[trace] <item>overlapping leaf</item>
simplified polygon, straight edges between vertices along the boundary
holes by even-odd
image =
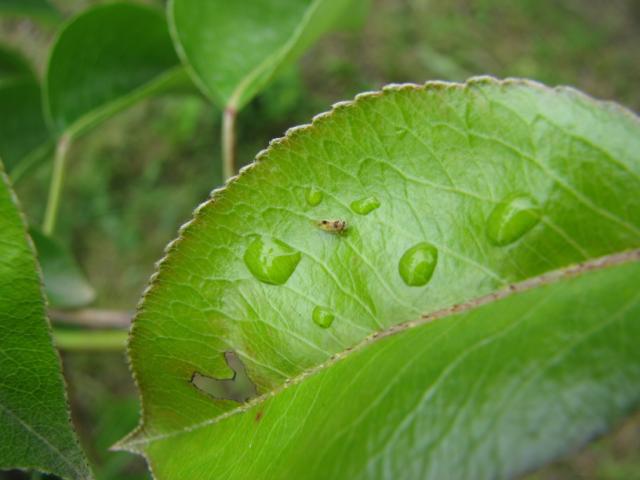
[[[0,469],[14,468],[33,469],[56,474],[64,478],[85,479],[91,476],[70,424],[59,360],[53,348],[41,290],[41,283],[33,250],[6,176],[0,164],[0,229],[2,236],[0,243],[0,429],[2,436],[0,443]]]
[[[153,94],[188,84],[185,74],[174,51],[165,20],[161,12],[151,8],[131,3],[114,3],[87,10],[72,20],[62,29],[51,52],[46,77],[46,109],[52,125],[56,132],[77,135],[136,102]]]
[[[29,16],[49,22],[55,22],[61,20],[61,14],[53,5],[46,0],[0,0],[0,15],[4,14],[17,15],[24,15]]]
[[[40,86],[38,80],[25,59],[17,52],[0,47],[0,116],[3,120],[0,129],[0,154],[6,163],[7,169],[11,172],[16,168],[23,170],[35,161],[42,158],[51,150],[50,135],[43,117]]]
[[[122,446],[146,455],[157,478],[386,478],[493,478],[517,474],[585,441],[640,404],[639,298],[640,266],[640,121],[619,107],[598,102],[569,89],[551,89],[527,82],[478,79],[464,85],[436,83],[392,87],[341,105],[309,126],[294,130],[260,155],[258,161],[201,208],[171,247],[149,289],[133,326],[130,355],[143,400],[143,425]],[[227,352],[238,355],[259,397],[241,405],[204,386],[235,382]]]
[[[221,106],[239,110],[259,92],[279,70],[297,58],[324,33],[338,23],[345,23],[345,18],[361,18],[366,5],[362,0],[357,0],[356,10],[359,14],[353,15],[348,11],[356,2],[352,0],[288,0],[276,2],[265,0],[257,0],[248,5],[244,3],[215,0],[204,2],[197,0],[171,0],[168,5],[168,14],[173,36],[180,54],[204,92]]]
[[[45,290],[50,306],[69,309],[81,307],[91,303],[95,298],[95,291],[88,281],[73,257],[72,253],[54,239],[45,235],[37,229],[31,227],[30,234],[34,242],[39,263],[42,268]]]

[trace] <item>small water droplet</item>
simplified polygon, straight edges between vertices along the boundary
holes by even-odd
[[[351,203],[351,209],[356,213],[362,215],[366,215],[376,209],[380,207],[381,204],[378,198],[374,196],[370,196],[368,197],[362,198]]]
[[[438,252],[436,247],[426,242],[416,244],[404,253],[399,262],[399,273],[406,284],[410,286],[423,286],[427,284],[431,278],[435,269],[438,258]]]
[[[487,234],[492,243],[498,246],[504,246],[516,241],[535,226],[540,221],[540,209],[532,198],[527,195],[521,194],[516,194],[508,197],[496,206],[490,215],[487,222]]]
[[[307,190],[306,195],[306,199],[307,203],[311,206],[316,206],[322,202],[323,196],[323,192],[316,187],[312,187]]]
[[[249,245],[244,255],[244,261],[247,267],[254,277],[260,281],[268,284],[277,285],[281,285],[285,283],[295,270],[301,258],[301,253],[279,240],[265,237],[258,237]]]
[[[323,307],[316,306],[313,311],[312,316],[314,323],[323,328],[329,328],[334,320],[335,316],[331,311]]]

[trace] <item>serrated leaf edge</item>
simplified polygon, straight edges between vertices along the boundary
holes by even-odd
[[[257,153],[254,161],[244,167],[221,187],[213,190],[208,199],[195,208],[191,219],[179,228],[177,237],[166,245],[163,256],[155,265],[155,270],[137,305],[127,344],[127,356],[132,376],[142,399],[142,394],[131,359],[131,341],[135,334],[137,317],[143,313],[143,305],[147,296],[154,287],[165,263],[184,238],[184,234],[199,218],[203,209],[215,203],[236,182],[253,171],[267,156],[272,150],[315,128],[329,118],[337,111],[353,108],[360,104],[383,96],[389,92],[427,90],[467,89],[483,85],[492,85],[502,87],[525,86],[546,92],[556,92],[590,102],[596,106],[622,115],[640,125],[640,118],[624,107],[614,102],[598,100],[572,87],[566,86],[549,87],[533,80],[518,78],[499,79],[484,75],[470,78],[464,83],[440,81],[428,81],[423,84],[407,83],[394,83],[383,86],[381,90],[358,93],[353,100],[335,102],[328,111],[315,115],[309,123],[289,128],[283,136],[270,141],[268,147]],[[395,325],[386,330],[372,333],[355,345],[336,354],[326,361],[311,368],[271,390],[247,402],[212,419],[165,434],[145,436],[144,419],[144,403],[141,401],[141,418],[139,426],[110,449],[129,451],[144,456],[151,469],[151,463],[142,449],[136,447],[202,428],[247,410],[294,384],[298,383],[378,339],[421,325],[446,316],[467,311],[498,299],[564,278],[576,276],[588,271],[640,260],[640,248],[590,260],[577,265],[569,266],[510,285],[503,289],[472,300],[424,315],[420,319]]]
[[[0,183],[4,184],[10,195],[12,203],[16,208],[21,221],[22,230],[30,251],[34,260],[35,268],[38,278],[40,295],[43,302],[42,312],[44,318],[45,326],[50,342],[51,347],[57,360],[57,370],[59,374],[63,389],[63,399],[65,403],[67,420],[71,431],[74,437],[76,446],[82,455],[86,472],[82,472],[74,465],[54,446],[37,432],[30,428],[29,424],[4,407],[1,407],[19,421],[23,426],[27,430],[37,437],[62,459],[70,468],[78,474],[78,479],[92,480],[93,476],[77,437],[70,413],[70,405],[67,390],[66,380],[62,374],[62,362],[58,351],[53,342],[52,329],[51,323],[47,314],[48,301],[44,289],[43,275],[41,268],[37,259],[37,255],[34,243],[27,230],[27,221],[21,208],[20,203],[12,187],[10,179],[6,173],[0,160]],[[50,471],[41,467],[33,465],[25,465],[23,466],[15,465],[14,468],[22,469],[26,470],[34,468],[43,473],[58,475],[59,472]]]

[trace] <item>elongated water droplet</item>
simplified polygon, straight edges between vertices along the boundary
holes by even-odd
[[[277,285],[281,285],[285,283],[295,270],[301,258],[301,254],[280,240],[264,237],[258,237],[249,245],[244,255],[244,261],[247,267],[254,277],[260,281],[268,284]]]
[[[487,234],[492,243],[498,246],[505,246],[517,240],[534,227],[539,222],[541,214],[540,209],[532,198],[524,194],[517,194],[508,197],[496,206],[490,215],[487,222]]]
[[[322,202],[323,196],[323,192],[315,187],[312,187],[307,190],[306,195],[306,199],[307,203],[311,206],[316,206]]]
[[[329,328],[334,320],[335,316],[331,311],[323,307],[316,306],[313,311],[312,316],[314,323],[323,328]]]
[[[399,262],[399,272],[404,282],[410,286],[422,286],[427,284],[431,278],[435,269],[438,258],[438,252],[436,247],[426,242],[422,242],[415,245],[406,251],[401,258]]]
[[[351,209],[356,213],[362,215],[366,215],[376,209],[380,207],[380,202],[378,198],[374,196],[370,196],[355,201],[351,203]]]

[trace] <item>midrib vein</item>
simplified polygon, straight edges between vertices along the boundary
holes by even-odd
[[[230,417],[244,412],[262,403],[268,399],[276,396],[287,388],[301,383],[308,378],[330,367],[334,364],[386,337],[400,333],[406,330],[422,326],[439,319],[471,311],[482,306],[501,300],[515,294],[524,292],[541,286],[553,284],[565,279],[574,278],[586,273],[640,260],[640,248],[597,258],[542,274],[538,276],[508,285],[500,290],[423,315],[418,319],[394,325],[384,330],[372,333],[355,345],[333,355],[324,362],[299,374],[273,389],[235,408],[215,417],[180,429],[165,433],[137,439],[134,438],[142,432],[143,424],[130,435],[135,439],[118,443],[112,448],[119,449],[131,449],[135,446],[149,444],[192,432],[220,422]]]

